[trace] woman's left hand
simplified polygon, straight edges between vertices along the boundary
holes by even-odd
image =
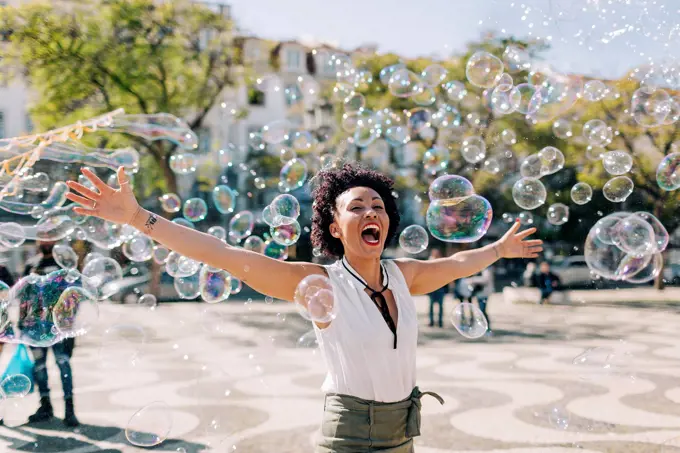
[[[537,258],[539,253],[543,251],[543,241],[538,239],[526,240],[525,239],[536,232],[537,228],[532,228],[519,232],[520,222],[516,221],[506,233],[496,244],[502,258]]]

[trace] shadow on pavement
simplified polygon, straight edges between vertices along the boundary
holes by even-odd
[[[10,443],[9,450],[24,452],[64,453],[73,451],[107,453],[123,453],[126,447],[131,447],[130,443],[126,440],[124,430],[118,427],[84,424],[72,431],[65,428],[61,420],[56,418],[49,422],[31,424],[30,427],[40,431],[39,433],[27,430],[27,425],[15,428],[6,428],[0,432],[0,439]],[[151,451],[170,451],[175,452],[182,447],[187,453],[198,453],[206,450],[208,445],[190,442],[179,439],[168,439],[160,445],[144,449]],[[97,444],[104,441],[121,445],[120,449],[116,448],[100,448]],[[22,436],[19,438],[4,434],[8,429]],[[71,435],[77,434],[88,439],[82,440]],[[55,435],[49,435],[44,432],[54,431]]]

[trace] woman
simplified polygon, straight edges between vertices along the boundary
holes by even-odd
[[[78,214],[97,216],[116,223],[127,223],[176,252],[215,267],[224,269],[259,292],[283,300],[292,301],[296,287],[303,278],[315,274],[329,276],[333,286],[337,317],[329,323],[315,323],[316,335],[328,369],[323,388],[326,394],[321,437],[316,452],[344,452],[383,451],[397,453],[413,451],[413,437],[420,435],[420,391],[416,385],[417,312],[412,296],[430,293],[456,279],[475,274],[501,258],[535,257],[542,249],[540,240],[525,240],[535,229],[518,232],[519,224],[515,224],[501,240],[488,246],[435,260],[423,261],[405,259],[380,261],[384,246],[395,236],[400,218],[392,191],[394,183],[384,175],[346,163],[343,167],[322,170],[315,179],[312,227],[312,243],[326,255],[339,259],[330,266],[278,261],[257,253],[231,246],[215,237],[178,225],[145,210],[137,204],[123,168],[118,169],[119,190],[114,190],[86,169],[81,170],[97,190],[92,190],[75,182],[68,182],[69,187],[80,194],[69,193],[67,198],[83,206],[75,209]]]

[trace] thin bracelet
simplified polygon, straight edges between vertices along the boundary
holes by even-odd
[[[126,224],[132,226],[134,226],[131,224],[133,224],[135,219],[142,209],[143,209],[141,205],[138,205],[138,207],[134,214],[132,215],[130,219]]]
[[[500,255],[497,249],[495,243],[493,246],[492,244],[492,249],[493,249],[495,253],[496,259],[500,259]]]

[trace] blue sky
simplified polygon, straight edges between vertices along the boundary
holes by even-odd
[[[376,43],[381,51],[395,51],[408,57],[435,54],[445,56],[464,48],[466,42],[477,39],[483,31],[492,29],[519,36],[531,35],[549,39],[553,47],[545,59],[559,70],[604,77],[618,77],[631,67],[652,61],[659,62],[673,55],[670,50],[679,48],[680,26],[672,22],[680,13],[680,0],[422,0],[418,1],[390,0],[223,0],[232,5],[232,14],[240,27],[256,35],[274,39],[312,39],[337,43],[340,47],[350,49],[365,43]]]

